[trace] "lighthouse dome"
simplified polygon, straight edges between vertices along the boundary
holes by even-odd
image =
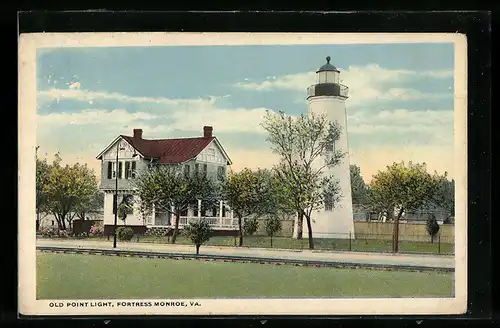
[[[330,64],[330,61],[331,59],[329,55],[327,58],[326,56],[327,63],[320,67],[320,68],[317,72],[317,73],[325,71],[332,71],[339,72],[339,71],[334,65]]]

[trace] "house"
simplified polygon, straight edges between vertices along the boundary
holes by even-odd
[[[140,170],[147,170],[151,164],[160,165],[180,166],[185,173],[190,174],[196,171],[203,172],[208,176],[217,179],[221,179],[227,176],[228,168],[232,163],[219,141],[213,134],[213,127],[205,126],[201,137],[166,139],[143,139],[142,134],[142,129],[133,129],[133,136],[120,135],[107,146],[96,158],[101,161],[101,177],[100,190],[105,193],[104,210],[104,233],[108,235],[113,233],[114,225],[114,219],[113,202],[115,190],[118,190],[118,203],[134,199],[133,181]],[[159,212],[154,209],[151,215],[145,217],[137,206],[137,202],[133,202],[133,214],[128,214],[125,220],[118,219],[117,224],[121,226],[125,225],[133,228],[135,232],[141,234],[147,232],[154,234],[162,234],[173,228],[176,218],[168,212]],[[203,214],[201,201],[198,201],[198,207],[194,206],[180,215],[179,222],[180,229],[191,220],[206,218],[212,226],[213,230],[218,230],[222,233],[236,230],[237,226],[230,209],[221,201],[217,208],[204,209]]]

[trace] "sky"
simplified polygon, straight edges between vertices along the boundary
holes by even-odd
[[[307,113],[306,88],[316,82],[316,70],[326,62],[325,57],[330,55],[332,64],[340,70],[340,81],[349,87],[350,96],[347,101],[349,150],[350,163],[360,166],[362,176],[368,183],[372,176],[394,162],[426,162],[429,171],[447,172],[453,177],[453,108],[454,104],[453,43],[407,44],[208,46],[46,48],[37,50],[37,142],[40,156],[50,158],[58,151],[66,163],[86,163],[99,173],[100,163],[95,157],[120,134],[131,135],[134,128],[142,128],[144,138],[202,137],[203,125],[210,125],[233,162],[232,169],[270,167],[278,161],[266,140],[266,133],[260,125],[267,110],[295,115]]]

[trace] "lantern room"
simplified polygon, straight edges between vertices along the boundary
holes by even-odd
[[[336,67],[329,63],[331,59],[328,55],[328,57],[326,57],[327,62],[325,65],[321,66],[319,70],[315,73],[317,73],[317,82],[318,84],[329,83],[339,83],[339,76],[340,72],[338,71]]]

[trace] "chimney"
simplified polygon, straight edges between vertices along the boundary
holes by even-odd
[[[142,139],[142,131],[143,133],[142,129],[134,129],[133,131],[133,135],[134,139]]]
[[[204,138],[211,138],[212,136],[213,127],[211,126],[204,126],[203,130],[204,134]]]

